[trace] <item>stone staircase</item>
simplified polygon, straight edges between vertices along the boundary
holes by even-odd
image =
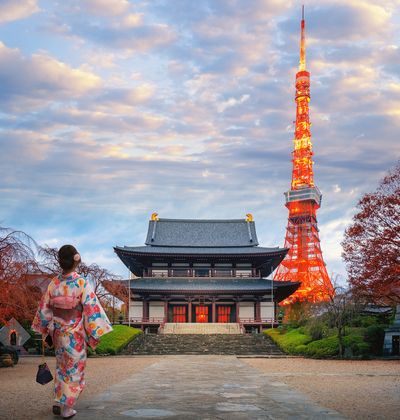
[[[206,354],[231,355],[259,355],[267,357],[285,357],[286,355],[273,343],[271,339],[263,334],[143,334],[128,345],[122,352],[122,354],[137,355],[164,355],[197,354],[202,355]]]
[[[240,334],[241,332],[240,325],[237,323],[166,323],[162,331],[162,334]]]

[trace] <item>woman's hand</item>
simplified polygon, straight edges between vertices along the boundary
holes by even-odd
[[[51,348],[52,348],[54,344],[52,338],[50,334],[48,334],[44,340],[46,347]]]

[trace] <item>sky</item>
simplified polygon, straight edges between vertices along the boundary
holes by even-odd
[[[156,212],[163,218],[239,219],[252,212],[261,246],[283,246],[288,213],[284,205],[284,192],[290,188],[295,107],[294,82],[298,65],[301,2],[286,0],[157,0],[139,1],[117,0],[72,0],[68,1],[0,0],[0,225],[27,232],[41,245],[59,247],[67,242],[76,245],[86,263],[96,263],[125,278],[129,272],[114,253],[113,246],[143,246],[151,213]],[[375,189],[379,181],[399,158],[400,104],[400,4],[398,0],[363,1],[359,0],[305,1],[307,56],[307,68],[311,74],[310,116],[314,157],[315,182],[324,196],[317,216],[323,254],[329,274],[347,275],[341,259],[341,242],[362,195]]]

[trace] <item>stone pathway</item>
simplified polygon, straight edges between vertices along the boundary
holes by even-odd
[[[306,396],[271,378],[233,356],[208,356],[187,355],[183,356],[168,356],[110,388],[105,392],[90,400],[82,400],[78,403],[76,420],[91,419],[127,419],[131,418],[142,419],[227,419],[294,419],[344,419],[337,412],[321,407],[309,400]],[[133,357],[131,363],[136,363]]]

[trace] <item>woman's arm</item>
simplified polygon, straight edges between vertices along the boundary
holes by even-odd
[[[84,281],[82,297],[83,315],[84,326],[87,338],[86,340],[89,346],[94,350],[97,345],[101,336],[113,330],[112,327],[105,312],[100,303],[90,283],[85,279]]]
[[[31,327],[33,330],[46,336],[49,334],[49,324],[51,320],[52,322],[53,317],[53,313],[52,309],[50,305],[50,290],[51,282],[45,294],[42,297],[40,302]]]

